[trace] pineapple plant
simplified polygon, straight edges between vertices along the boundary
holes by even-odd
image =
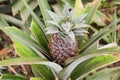
[[[70,12],[70,8],[69,8],[67,3],[63,10],[62,15],[63,16],[59,16],[51,11],[48,11],[49,14],[52,19],[51,21],[47,21],[47,22],[52,25],[51,26],[45,29],[47,30],[46,34],[51,34],[51,39],[49,41],[49,47],[51,56],[54,61],[55,62],[61,65],[68,59],[75,56],[77,54],[78,50],[78,42],[76,38],[76,36],[84,36],[84,34],[88,33],[87,30],[84,29],[87,27],[89,27],[89,25],[85,24],[84,18],[85,18],[87,14],[83,14],[79,16],[76,18],[74,18],[74,10],[71,10]]]
[[[102,80],[109,80],[113,77],[118,77],[120,71],[120,67],[116,68],[104,69],[99,72],[98,70],[106,66],[115,62],[120,61],[120,56],[118,46],[114,46],[110,44],[110,48],[109,45],[107,45],[101,48],[97,49],[95,43],[101,39],[104,35],[108,34],[118,28],[120,27],[120,26],[116,25],[116,28],[114,26],[115,22],[114,22],[108,26],[107,26],[97,33],[93,35],[88,39],[87,40],[82,47],[78,47],[79,42],[78,41],[77,36],[83,36],[84,38],[84,34],[88,33],[85,28],[89,27],[89,25],[92,20],[93,14],[96,12],[97,8],[96,6],[99,6],[99,3],[103,0],[98,0],[94,6],[86,8],[84,9],[88,9],[83,13],[89,13],[89,15],[85,14],[83,14],[77,17],[74,17],[75,13],[73,9],[71,11],[68,6],[67,4],[63,10],[63,15],[59,16],[54,13],[50,11],[49,11],[45,11],[49,9],[47,3],[46,4],[47,0],[37,0],[39,5],[40,6],[44,21],[46,21],[49,23],[49,27],[40,20],[35,13],[30,7],[25,0],[20,0],[19,4],[21,4],[22,3],[31,15],[33,17],[30,29],[32,36],[25,32],[17,28],[9,26],[10,27],[4,27],[4,28],[0,26],[0,29],[6,33],[12,40],[14,43],[16,53],[20,56],[17,58],[11,59],[7,59],[3,61],[0,61],[0,66],[9,66],[24,65],[29,64],[31,67],[32,72],[34,75],[29,79],[25,77],[17,75],[10,75],[2,73],[2,76],[0,76],[1,79],[7,80],[9,79],[14,80],[15,78],[21,80],[101,80],[101,76],[102,76]],[[65,61],[72,57],[76,57],[73,59],[68,61]],[[49,34],[52,36],[50,38],[46,35]],[[74,4],[78,7],[80,7],[79,4],[78,4]],[[76,0],[76,3],[77,3],[81,0]],[[46,13],[48,12],[49,15],[45,15],[43,14],[48,14]],[[50,60],[53,59],[53,61]],[[63,64],[65,62],[67,63]],[[49,19],[51,18],[52,20]],[[95,44],[95,49],[94,47]],[[92,75],[90,74],[93,73]]]

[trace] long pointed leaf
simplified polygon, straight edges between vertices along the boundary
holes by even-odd
[[[44,32],[44,30],[45,26],[43,24],[39,19],[37,16],[32,10],[28,4],[27,4],[25,0],[21,0],[24,5],[31,14],[33,18],[34,18],[39,25]]]
[[[81,79],[87,75],[91,72],[106,66],[112,64],[112,63],[120,61],[120,54],[118,53],[113,53],[115,54],[110,54],[102,56],[96,57],[92,59],[88,60],[82,64],[77,66],[72,73],[70,77],[72,78],[70,79],[76,80],[74,79],[79,79],[77,80]]]
[[[22,2],[30,13],[35,20],[38,24],[39,25],[41,30],[43,33],[42,33],[46,39],[48,42],[48,40],[45,34],[45,30],[43,29],[45,29],[45,25],[41,22],[37,16],[32,10],[26,2],[25,0],[22,0]]]
[[[6,21],[5,19],[0,16],[0,26],[5,27],[9,26],[9,25]]]
[[[6,74],[2,74],[1,78],[0,79],[1,80],[30,80],[21,76],[15,75]]]
[[[43,49],[47,51],[45,52],[48,52],[49,55],[48,43],[47,42],[45,38],[42,34],[42,32],[39,26],[33,18],[31,25],[31,28],[30,29],[36,40],[41,46],[41,47],[45,48]]]
[[[67,80],[70,76],[71,74],[78,65],[85,61],[90,59],[91,58],[98,56],[101,56],[105,54],[91,54],[89,55],[88,55],[81,57],[77,59],[68,66],[65,70],[61,77],[62,79],[63,80]]]
[[[28,57],[26,58],[18,58],[6,60],[0,62],[0,66],[4,66],[17,65],[21,65],[30,64],[31,65],[32,63],[32,68],[36,69],[37,71],[44,80],[53,80],[54,78],[54,77],[50,69],[47,67],[43,65],[42,65],[41,61],[42,62],[48,61],[39,57]],[[48,66],[50,65],[45,64]],[[38,66],[38,64],[39,64],[39,65]]]
[[[87,24],[90,24],[91,23],[95,13],[96,13],[97,10],[102,0],[94,0],[93,4],[94,3],[92,6],[88,6],[87,4],[86,8],[87,7],[85,11],[85,13],[89,13],[90,14],[86,16],[85,20]]]
[[[84,8],[81,0],[76,0],[75,6],[74,10],[75,8],[74,17],[75,18],[77,17],[84,12],[83,11]]]
[[[9,35],[10,38],[14,41],[14,40],[16,40],[22,44],[24,44],[32,48],[32,49],[34,49],[34,50],[38,50],[38,52],[41,52],[41,53],[38,53],[38,55],[42,55],[41,57],[43,57],[43,54],[45,54],[45,55],[48,53],[41,48],[34,40],[30,38],[31,37],[26,34],[20,30],[14,27],[7,27],[7,28],[2,28],[3,31],[5,32],[6,34]],[[42,54],[41,54],[42,53]]]
[[[22,44],[16,40],[13,40],[15,47],[16,53],[21,57],[29,57],[33,56],[34,57],[38,56],[36,52],[31,48],[28,46],[24,44]],[[41,54],[41,56],[42,56],[42,55]]]
[[[23,8],[24,7],[24,3],[23,5],[21,0],[19,0],[19,1],[15,3],[12,7],[12,12],[14,16],[19,12],[19,10]],[[26,0],[27,3],[29,0]]]
[[[47,10],[50,10],[50,8],[47,0],[37,0],[42,14],[45,22],[46,21],[47,21],[51,19],[47,12]],[[45,23],[47,27],[49,26],[48,23]]]
[[[44,51],[35,41],[30,38],[30,36],[29,36],[20,30],[14,27],[11,27],[7,28],[2,28],[3,31],[8,35],[9,35],[9,36],[13,41],[13,43],[14,41],[17,48],[17,50],[15,51],[19,52],[20,55],[21,53],[20,57],[26,57],[24,56],[28,57],[32,57],[36,56],[35,53],[31,53],[33,52],[35,51],[40,57],[44,58],[46,57],[42,54],[46,53],[45,54],[47,53],[45,52]],[[50,69],[49,69],[45,66],[41,64],[42,65],[38,65],[34,64],[30,66],[34,69],[36,69],[36,71],[34,72],[41,74],[40,77],[42,74],[45,79],[46,80],[53,80],[53,75]],[[32,50],[28,50],[31,48],[32,48]],[[30,53],[26,53],[29,52],[30,52]],[[32,58],[31,60],[33,60]]]
[[[108,34],[114,31],[115,30],[114,25],[115,22],[113,22],[113,23],[106,27],[101,31],[94,36],[90,38],[92,39],[88,39],[90,40],[85,44],[86,45],[82,47],[80,53],[88,50],[86,49],[89,48],[91,45],[92,47],[92,44],[96,42],[103,37]],[[117,27],[116,25],[116,29],[118,29],[120,26],[119,24]]]
[[[24,22],[29,18],[30,14],[30,12],[26,9],[28,8],[24,7],[20,10],[20,13],[21,17]],[[37,1],[35,0],[30,1],[32,0],[30,0],[28,3],[31,9],[34,10],[38,5]],[[23,3],[23,5],[24,5],[24,4]]]
[[[36,77],[32,77],[32,78],[29,79],[31,80],[44,80],[44,79]]]
[[[51,70],[46,66],[42,64],[32,64],[31,66],[33,74],[34,72],[35,77],[40,77],[45,80],[54,80],[54,76]]]
[[[0,14],[0,16],[6,20],[7,21],[14,24],[20,26],[18,27],[23,27],[24,23],[24,22],[13,17],[9,15],[4,14]]]
[[[102,70],[97,72],[91,76],[89,76],[91,77],[86,80],[120,80],[118,78],[120,77],[118,76],[120,73],[120,67],[116,67],[118,68],[113,68]]]
[[[40,69],[42,70],[45,72],[43,73],[44,75],[43,76],[45,77],[45,76],[48,77],[48,75],[45,75],[47,73],[51,76],[50,80],[51,80],[52,77],[51,72],[50,73],[48,69],[47,70],[45,66],[42,65],[45,65],[52,69],[55,71],[55,73],[59,73],[62,70],[62,67],[59,65],[53,62],[50,62],[46,60],[47,59],[39,58],[39,57],[28,57],[28,58],[15,58],[15,59],[8,59],[8,60],[5,60],[0,62],[0,66],[10,66],[10,65],[24,65],[24,64],[41,64],[41,65],[36,65],[34,66],[32,65],[34,68],[38,70]],[[46,78],[45,79],[49,80]],[[42,66],[40,67],[40,66]],[[36,68],[36,67],[38,67]],[[48,70],[48,71],[47,71]]]
[[[38,62],[42,62],[49,61],[43,58],[37,57],[30,57],[24,58],[26,57],[22,58],[17,58],[11,59],[0,61],[0,66],[7,66],[16,65],[29,64],[37,64]]]

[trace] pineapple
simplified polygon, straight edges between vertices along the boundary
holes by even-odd
[[[85,22],[83,19],[85,18],[86,14],[83,14],[74,19],[74,10],[72,10],[70,11],[68,6],[67,4],[63,10],[62,15],[63,16],[58,16],[58,15],[50,11],[48,11],[48,13],[52,19],[51,21],[46,21],[51,24],[51,26],[45,29],[47,30],[46,34],[51,34],[51,37],[49,41],[49,47],[51,56],[54,62],[59,63],[57,64],[63,65],[64,62],[68,59],[75,56],[77,54],[78,50],[78,42],[76,38],[76,36],[82,36],[87,33],[89,33],[84,29],[87,27],[89,27]]]

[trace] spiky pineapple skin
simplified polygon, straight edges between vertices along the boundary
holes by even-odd
[[[78,51],[78,45],[77,41],[71,44],[72,43],[66,42],[61,38],[60,38],[58,34],[53,34],[51,37],[51,38],[49,42],[49,47],[51,56],[54,62],[59,63],[57,64],[63,65],[64,62],[68,59],[75,56]]]

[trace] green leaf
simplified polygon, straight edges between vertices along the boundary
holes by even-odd
[[[83,13],[87,13],[90,14],[86,16],[85,20],[87,24],[90,24],[91,23],[95,13],[96,13],[97,10],[102,0],[95,0],[94,4],[91,6],[87,5],[85,9],[85,12]]]
[[[21,0],[17,1],[12,7],[12,12],[14,16],[18,13],[18,15],[20,10],[20,13],[21,17],[24,22],[27,20],[30,15],[30,12],[26,9],[28,8],[24,7],[24,5]],[[24,1],[28,2],[28,4],[33,11],[38,5],[37,1],[35,0],[30,1],[32,0],[26,0]]]
[[[41,64],[41,65],[35,65],[36,66],[32,65],[32,69],[33,69],[33,71],[35,71],[36,76],[39,77],[39,74],[42,78],[44,78],[45,80],[54,80],[55,77],[58,77],[58,74],[62,70],[62,67],[59,65],[53,62],[39,62],[35,64]],[[45,65],[48,66],[51,69],[51,71],[49,69],[42,65]],[[41,69],[39,70],[39,69]],[[52,71],[52,72],[51,71]],[[37,73],[36,73],[37,72]],[[42,73],[42,74],[41,73]]]
[[[86,61],[83,63],[77,66],[72,73],[70,77],[72,80],[79,79],[77,80],[81,79],[87,75],[91,72],[106,66],[112,64],[112,63],[120,61],[120,54],[118,53],[114,53],[112,54],[108,54],[103,56],[95,57],[91,59]]]
[[[24,7],[24,3],[23,5],[21,0],[17,1],[12,7],[12,12],[14,16],[20,11],[18,10],[20,10]],[[27,3],[29,0],[26,0]]]
[[[5,30],[3,30],[7,32],[8,35],[9,33],[9,35],[13,41],[15,45],[17,53],[18,53],[20,57],[33,57],[38,56],[37,54],[42,57],[45,58],[43,55],[43,54],[40,53],[40,51],[36,50],[34,45],[38,46],[39,48],[37,49],[41,49],[40,48],[33,40],[32,41],[30,37],[21,31],[15,28],[11,28],[13,29]],[[48,74],[44,72],[46,71],[42,71],[41,69],[38,69],[37,72],[43,74],[43,73]],[[44,68],[47,68],[44,70],[48,70],[49,69],[44,66]],[[30,42],[31,43],[34,43],[32,44],[31,45],[30,47]],[[38,68],[43,68],[41,66]],[[33,65],[34,67],[37,65]],[[37,53],[36,55],[35,53],[36,53]]]
[[[62,15],[63,5],[64,4],[59,3],[51,6],[54,12],[58,15]]]
[[[28,8],[24,7],[20,10],[20,13],[21,17],[24,22],[27,20],[30,15],[30,12],[26,9]],[[35,0],[31,0],[33,1],[29,1],[28,4],[33,11],[38,5],[38,2]]]
[[[76,0],[60,0],[64,3],[69,3],[70,6],[74,7],[75,3]]]
[[[86,80],[119,80],[120,67],[116,67],[116,68],[105,69],[97,72],[91,76],[89,76],[91,77]]]
[[[46,21],[46,22],[56,26],[59,27],[60,27],[58,23],[53,21]]]
[[[99,50],[103,49],[112,48],[117,48],[117,46],[118,48],[117,43],[113,42],[115,43],[110,43],[102,46],[98,48]]]
[[[120,5],[120,1],[118,0],[114,0],[114,2],[113,3],[117,5]]]
[[[1,80],[30,80],[26,78],[18,75],[14,75],[6,74],[2,74],[1,78],[0,79]]]
[[[33,18],[31,25],[31,28],[30,29],[36,40],[40,45],[42,48],[43,46],[43,48],[48,54],[49,55],[48,43],[47,42],[45,36],[47,35],[44,35],[39,26]]]
[[[84,52],[83,55],[90,54],[94,54],[94,53],[98,54],[105,53],[111,53],[109,54],[115,53],[119,53],[119,47],[111,43],[110,44],[100,47],[96,49],[95,47],[94,50],[89,49],[91,50],[90,51]]]
[[[45,80],[54,80],[54,77],[53,72],[46,66],[41,64],[37,65],[39,64],[32,65],[34,64],[31,65],[32,71],[34,73],[35,77],[40,77]]]
[[[57,27],[53,26],[52,27],[48,27],[44,30],[47,30],[46,34],[50,34],[59,33],[59,31]]]
[[[74,22],[80,24],[87,15],[88,14],[80,14],[82,15],[77,15],[79,16],[75,18]]]
[[[16,53],[21,57],[32,57],[30,56],[34,57],[38,56],[36,52],[31,48],[28,46],[24,44],[22,44],[18,41],[17,40],[13,40],[15,47]]]
[[[31,80],[44,80],[44,79],[36,77],[32,77],[32,78],[29,79]]]
[[[5,27],[9,26],[9,25],[6,21],[5,19],[0,16],[0,26]]]
[[[1,61],[0,62],[0,66],[6,66],[19,65],[32,64],[40,64],[45,65],[49,67],[54,70],[54,71],[58,73],[59,72],[62,70],[62,67],[59,65],[53,62],[51,62],[46,59],[38,57],[34,57],[30,56],[32,57],[29,57],[25,58],[27,57],[17,58],[9,59]],[[39,65],[38,66],[39,68]],[[45,67],[44,68],[45,70]]]
[[[24,22],[11,16],[9,15],[4,14],[0,14],[0,16],[6,20],[7,21],[18,26],[22,28],[24,24]]]
[[[40,28],[44,35],[45,35],[45,30],[44,32],[45,25],[41,22],[37,16],[32,10],[28,4],[27,4],[25,0],[21,0],[24,5],[30,13],[34,19],[38,24],[40,27]],[[47,37],[45,36],[47,41],[48,41]]]
[[[58,22],[60,19],[60,17],[56,14],[49,10],[47,10],[48,13],[52,19],[56,22]]]
[[[51,19],[47,12],[47,10],[50,10],[50,8],[47,0],[37,0],[42,14],[45,22],[46,21],[47,21]],[[50,26],[46,23],[45,23],[47,27]]]
[[[29,6],[25,1],[26,0],[22,0],[23,3],[32,16],[39,26],[41,30],[43,35],[47,42],[48,42],[48,40],[46,36],[45,35],[45,30],[44,32],[45,25],[43,25],[43,24],[39,19],[37,16],[32,10]]]
[[[16,44],[18,49],[17,52],[19,49],[19,52],[22,52],[18,54],[23,54],[19,57],[26,57],[24,56],[29,57],[31,57],[36,56],[35,53],[29,52],[33,55],[28,55],[30,54],[26,52],[33,51],[34,50],[37,54],[38,55],[43,58],[44,58],[46,57],[42,54],[45,54],[47,57],[46,53],[47,54],[39,45],[40,44],[38,44],[31,38],[29,37],[31,36],[29,36],[20,30],[14,27],[9,27],[5,28],[2,28],[3,31],[8,35],[9,35],[9,36],[13,41],[14,43],[14,39],[17,43],[18,41],[18,44]],[[34,64],[32,65],[32,69],[38,69],[34,72],[41,74],[41,75],[38,76],[44,75],[42,76],[46,79],[44,80],[53,80],[53,75],[50,69],[49,69],[45,66],[41,64],[42,65],[38,65]],[[32,48],[32,50],[28,50],[31,48]],[[42,69],[44,66],[44,70]],[[23,52],[26,54],[21,53]]]
[[[75,9],[74,14],[74,18],[78,17],[79,15],[83,13],[84,8],[81,0],[76,0],[75,5],[74,11]]]
[[[41,74],[39,75],[46,80],[53,80],[54,76],[53,78],[53,72],[52,74],[51,69],[55,74],[60,72],[62,69],[63,68],[59,65],[53,62],[50,62],[45,59],[38,57],[29,57],[25,58],[26,57],[22,58],[18,58],[10,59],[2,61],[0,61],[0,66],[6,66],[15,65],[19,65],[32,64],[32,69],[33,69],[39,73],[37,74]],[[36,64],[38,65],[35,65]],[[46,67],[47,66],[49,67]]]
[[[116,40],[117,36],[117,30],[116,32],[117,23],[117,12],[115,10],[114,15],[114,22],[115,22],[114,26],[114,30],[112,34],[113,42],[117,42],[117,38]]]
[[[20,44],[28,46],[34,50],[37,54],[38,55],[41,57],[44,57],[45,58],[43,54],[45,54],[46,56],[47,52],[40,47],[31,37],[20,30],[14,27],[5,27],[7,28],[2,28],[3,31],[14,41],[14,40],[20,43]]]
[[[63,12],[62,11],[63,16],[67,16],[69,13],[69,5],[67,3],[64,7]]]
[[[71,25],[68,21],[65,25],[64,22],[62,25],[61,23],[61,27],[66,31],[64,32],[69,32],[71,30],[72,24]]]
[[[6,66],[17,65],[21,65],[24,64],[22,65],[27,64],[37,64],[38,62],[42,62],[49,61],[43,58],[38,57],[34,57],[30,56],[32,57],[29,57],[25,58],[27,57],[17,58],[9,59],[1,61],[0,62],[0,66]]]
[[[92,45],[89,45],[91,46],[86,49],[84,54],[86,54],[88,51],[88,53],[95,50],[98,50],[99,45],[99,41],[94,42]]]
[[[96,13],[93,18],[93,21],[99,26],[106,26],[105,20],[106,22],[106,20],[110,21],[108,17],[100,11],[96,11]]]
[[[48,67],[46,67],[45,65],[42,65],[43,63],[40,62],[43,62],[48,61],[39,57],[28,57],[28,58],[15,58],[15,59],[8,59],[8,60],[5,60],[0,62],[0,66],[10,66],[10,65],[25,65],[25,64],[32,64],[32,68],[37,69],[37,71],[36,72],[38,72],[40,74],[40,76],[42,76],[42,78],[44,78],[44,80],[53,80],[54,79],[54,77],[51,71]],[[46,64],[47,66],[50,66],[48,64]],[[40,64],[40,65],[36,65],[36,64]],[[52,65],[54,65],[54,63]],[[52,69],[54,68],[54,67]],[[45,64],[45,63],[44,63]],[[56,65],[56,64],[55,64]],[[55,66],[56,67],[56,66]],[[58,67],[58,66],[57,66]]]
[[[75,29],[78,30],[76,29],[87,28],[91,26],[83,23],[78,23],[80,24],[76,24],[75,27],[71,28],[74,29]]]
[[[98,32],[100,33],[98,33],[89,39],[89,41],[79,50],[81,50],[80,53],[85,52],[83,51],[87,51],[88,48],[92,46],[92,44],[96,42],[106,35],[107,35],[115,30],[114,26],[115,22],[113,22],[113,23],[107,26],[103,29],[101,29],[103,30]],[[116,28],[117,30],[120,26],[119,24],[117,27],[116,25]],[[117,22],[118,22],[118,21],[117,20]]]
[[[76,67],[83,62],[97,56],[101,56],[105,54],[88,54],[90,55],[81,56],[73,62],[65,69],[63,71],[63,75],[62,73],[61,79],[64,80],[68,79]],[[74,80],[75,80],[75,79],[74,78]]]
[[[0,2],[6,1],[8,0],[0,0]]]

